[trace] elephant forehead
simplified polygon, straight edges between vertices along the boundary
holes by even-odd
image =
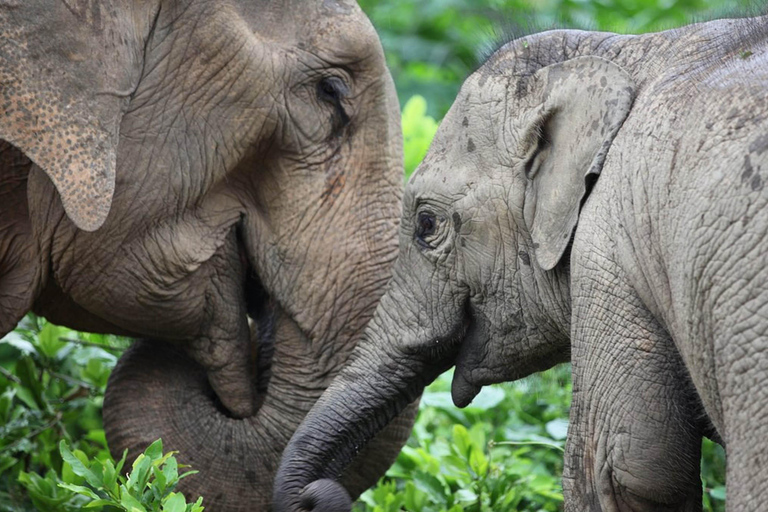
[[[376,32],[356,3],[344,0],[272,0],[260,2],[237,0],[237,10],[246,21],[253,32],[266,39],[274,41],[288,47],[308,50],[321,55],[329,50],[337,59],[346,56],[359,56],[365,53],[378,53],[380,46]]]
[[[497,96],[488,96],[487,91],[480,91],[470,82],[463,87],[459,96],[441,124],[429,152],[413,176],[411,182],[414,186],[429,181],[432,185],[446,184],[449,188],[455,184],[478,179],[488,171],[498,166],[498,150],[497,145],[505,117],[505,108],[506,104],[501,83],[496,83]]]

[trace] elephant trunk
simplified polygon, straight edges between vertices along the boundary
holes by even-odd
[[[126,448],[131,461],[156,439],[162,438],[165,450],[176,450],[180,461],[201,472],[180,481],[178,488],[190,497],[202,495],[207,509],[232,512],[268,509],[272,500],[272,481],[283,450],[306,414],[327,386],[330,378],[327,371],[317,365],[311,344],[287,315],[278,309],[270,321],[275,324],[270,328],[259,325],[253,334],[262,353],[259,362],[262,367],[264,352],[273,351],[270,369],[261,368],[256,373],[270,378],[257,383],[259,407],[253,417],[235,418],[223,407],[210,386],[205,370],[186,355],[181,347],[152,340],[138,340],[121,358],[110,378],[104,405],[104,425],[109,445],[114,455],[119,457]],[[344,483],[355,496],[374,483],[393,461],[409,434],[415,412],[410,409],[379,435],[366,454],[362,452]],[[367,454],[375,454],[370,463],[365,463]]]
[[[348,463],[366,443],[385,427],[407,406],[419,397],[425,387],[453,364],[459,344],[451,341],[460,339],[463,327],[454,328],[451,338],[437,337],[427,342],[440,349],[435,351],[409,350],[413,345],[413,334],[402,335],[404,324],[389,318],[388,327],[398,326],[402,337],[395,339],[388,334],[396,330],[386,327],[382,319],[390,302],[390,294],[386,294],[360,343],[351,356],[350,361],[314,406],[285,449],[275,482],[273,512],[320,511],[342,511],[351,509],[351,501],[342,486],[334,482],[344,473]]]
[[[110,377],[104,404],[104,424],[109,447],[116,458],[127,448],[130,462],[154,440],[162,438],[165,450],[179,451],[178,460],[201,472],[180,481],[179,488],[190,496],[203,495],[206,507],[214,510],[245,511],[266,509],[271,499],[271,477],[283,447],[320,391],[293,406],[285,399],[300,396],[299,391],[285,382],[291,369],[281,361],[280,347],[272,336],[259,337],[257,346],[259,351],[256,389],[258,411],[248,418],[237,418],[230,413],[214,392],[205,369],[188,356],[183,346],[152,340],[137,340],[121,358]],[[303,341],[293,331],[290,320],[275,318],[273,336]],[[258,328],[259,334],[265,334],[266,329]],[[251,338],[257,338],[255,328]]]

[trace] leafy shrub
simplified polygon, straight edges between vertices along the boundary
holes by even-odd
[[[542,375],[506,385],[486,387],[466,409],[454,408],[449,392],[452,372],[444,374],[424,392],[413,434],[395,463],[376,487],[364,493],[357,506],[357,512],[424,511],[428,512],[552,511],[562,510],[561,474],[563,449],[567,424],[566,420],[570,399],[570,371],[568,366],[560,366]]]
[[[15,331],[0,340],[0,510],[7,511],[46,510],[64,510],[69,495],[56,486],[55,475],[61,474],[63,463],[58,447],[59,440],[64,439],[74,444],[90,457],[109,458],[101,420],[101,408],[106,382],[119,354],[127,345],[127,341],[113,336],[86,334],[56,326],[30,314],[20,324]],[[36,503],[31,503],[29,489],[40,490]],[[51,501],[42,506],[42,495],[48,496]]]
[[[88,508],[100,509],[107,507],[128,512],[203,512],[202,497],[192,504],[188,504],[182,494],[173,492],[180,479],[198,472],[188,471],[179,475],[179,466],[174,456],[176,452],[162,453],[162,440],[157,440],[134,460],[131,473],[127,477],[122,474],[127,452],[115,466],[110,458],[103,461],[98,459],[89,460],[85,454],[78,450],[73,453],[65,441],[60,442],[60,454],[70,471],[64,473],[64,481],[57,486],[86,498]],[[83,481],[77,485],[78,479]]]
[[[173,491],[179,479],[191,473],[178,474],[178,465],[172,453],[162,455],[162,442],[156,442],[136,459],[130,478],[121,473],[125,458],[115,464],[107,448],[101,418],[101,410],[107,379],[120,353],[127,347],[128,341],[119,337],[81,333],[57,326],[30,314],[21,323],[15,331],[0,340],[0,511],[21,512],[36,510],[48,512],[72,512],[84,509],[138,512],[202,512],[200,501],[189,506],[182,495]]]

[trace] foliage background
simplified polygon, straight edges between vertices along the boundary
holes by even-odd
[[[359,512],[426,511],[555,511],[563,509],[560,476],[571,389],[569,367],[565,365],[516,383],[487,387],[467,409],[455,409],[450,398],[450,373],[441,377],[425,392],[413,435],[397,461],[377,487],[366,492],[356,506]],[[623,32],[641,32],[671,28],[692,20],[755,11],[754,2],[700,0],[358,0],[379,31],[403,107],[406,178],[426,152],[440,120],[445,114],[465,77],[475,69],[502,34],[520,34],[534,28],[566,27]],[[79,459],[103,468],[112,464],[105,442],[101,421],[101,408],[107,376],[129,341],[115,337],[80,333],[54,326],[30,314],[12,334],[0,340],[0,511],[71,512],[89,503],[85,469],[57,444],[66,439]],[[724,455],[721,448],[705,440],[703,447],[702,472],[705,511],[724,511]],[[194,510],[169,489],[151,510]],[[94,510],[123,510],[116,500],[115,506],[96,503]],[[150,456],[159,468],[159,453]],[[62,453],[73,463],[63,462]]]

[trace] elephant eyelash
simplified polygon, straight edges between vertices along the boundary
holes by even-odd
[[[344,80],[336,76],[323,77],[317,84],[317,95],[319,100],[333,106],[335,113],[332,123],[332,133],[335,138],[342,134],[343,130],[349,123],[350,119],[343,106],[342,100],[349,96],[350,91],[348,86]]]

